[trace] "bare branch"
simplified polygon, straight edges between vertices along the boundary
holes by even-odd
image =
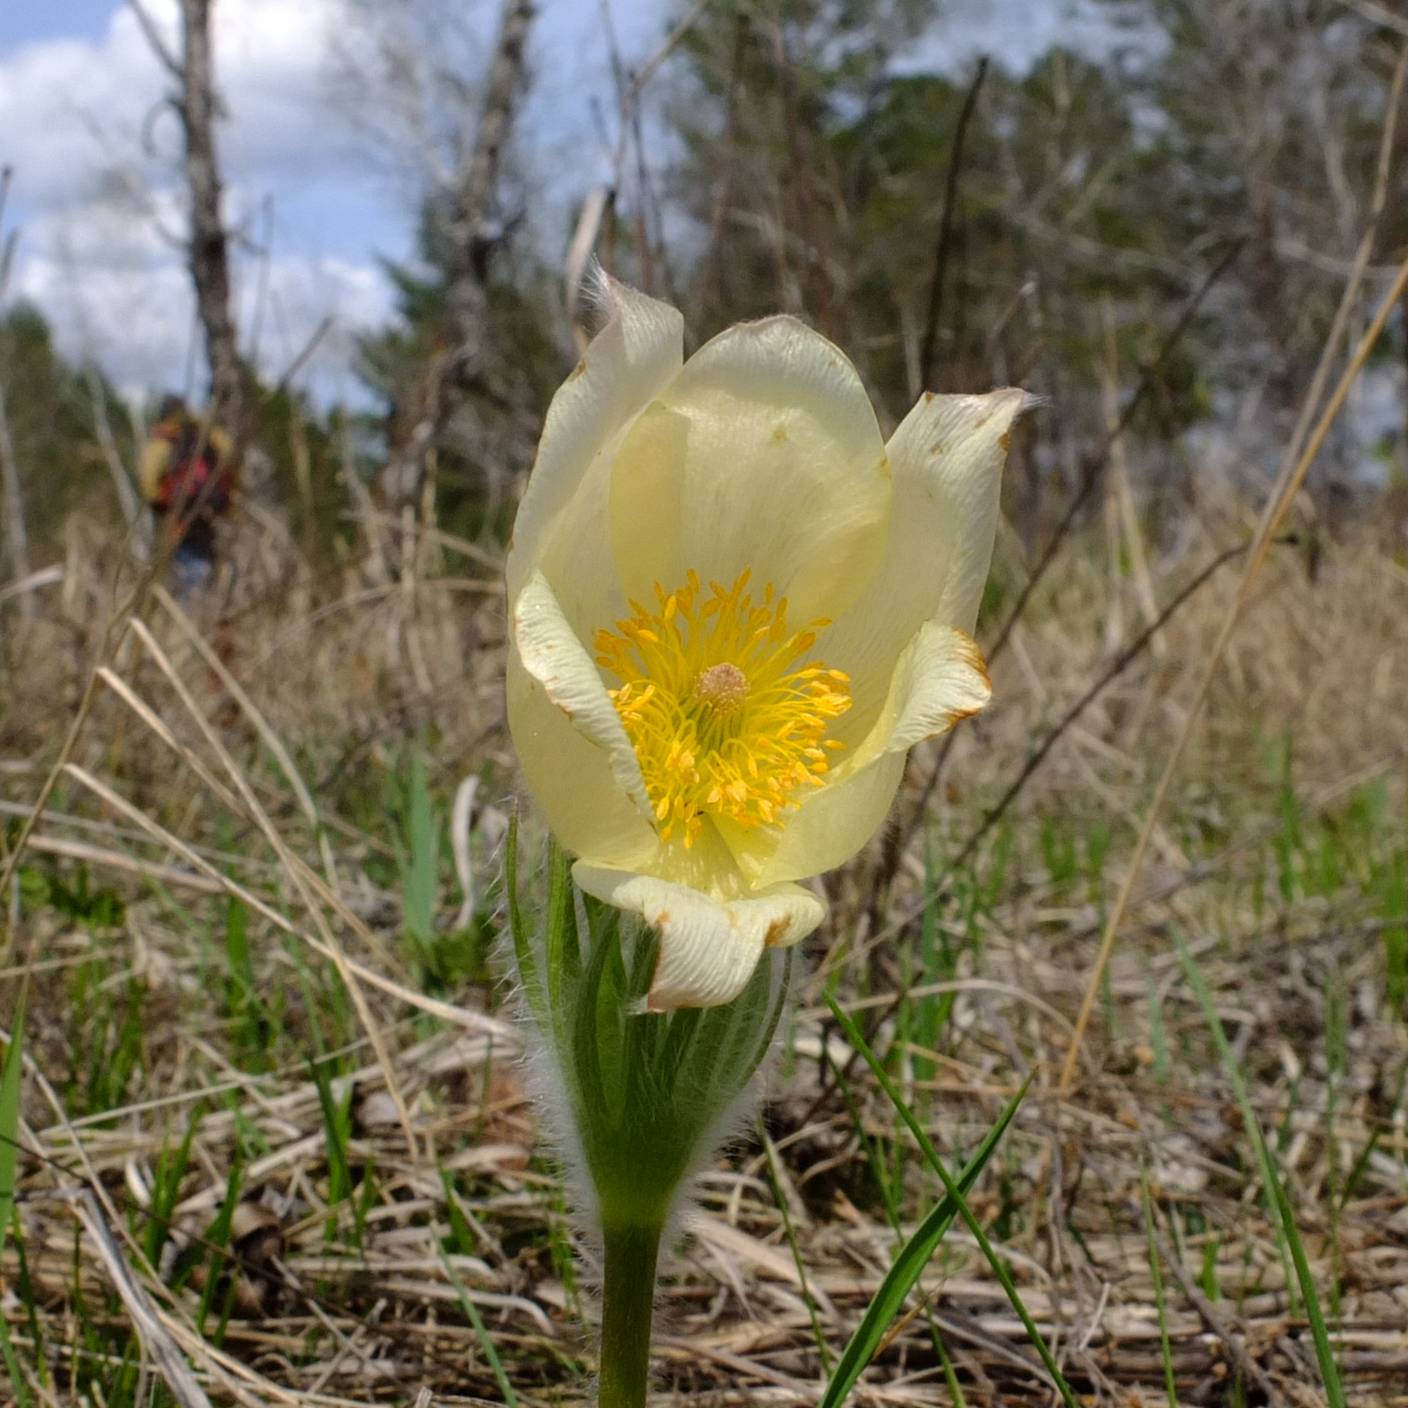
[[[97,370],[90,362],[84,369],[84,376],[90,399],[96,436],[129,532],[139,535],[144,557],[148,549],[150,524],[141,510],[141,502],[135,487],[134,478],[123,463],[109,419],[106,392]]]
[[[309,360],[323,340],[335,325],[336,321],[333,316],[329,315],[323,318],[303,347],[294,357],[284,371],[277,379],[268,395],[273,396],[286,389],[293,379]]]
[[[179,81],[182,77],[182,65],[166,44],[159,30],[141,0],[128,0],[129,5],[149,45],[158,59],[171,75]]]
[[[935,352],[942,316],[944,286],[948,263],[966,133],[988,68],[988,56],[981,56],[962,105],[955,131],[946,179],[939,233],[936,245],[923,344],[920,359],[921,382],[924,387],[930,387],[933,381]]]

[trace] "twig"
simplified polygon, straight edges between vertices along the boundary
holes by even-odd
[[[128,0],[128,4],[156,58],[176,79],[180,80],[182,73],[180,62],[166,44],[159,30],[141,0]]]
[[[309,361],[323,340],[335,325],[336,319],[330,314],[323,318],[302,348],[294,357],[275,382],[271,389],[264,394],[266,401],[286,390],[293,379]]]
[[[0,487],[3,491],[3,515],[5,520],[6,544],[10,572],[16,579],[26,579],[30,574],[28,547],[28,537],[25,524],[23,493],[7,416],[3,381],[0,381]],[[31,607],[31,599],[27,597],[22,602],[22,608],[27,614]]]
[[[1049,569],[1079,515],[1103,476],[1112,448],[1128,427],[1137,411],[1153,390],[1158,372],[1179,343],[1208,295],[1237,259],[1245,245],[1245,239],[1237,239],[1205,278],[1141,375],[1134,392],[1103,440],[1095,456],[1084,468],[1081,486],[1059,522],[987,654],[989,662],[998,657],[1036,589]]]
[[[143,531],[147,525],[133,480],[123,463],[109,420],[105,388],[96,369],[91,362],[84,366],[84,378],[92,406],[95,433],[107,467],[122,514],[130,532],[139,537],[144,557],[149,549],[150,534]]]
[[[0,302],[4,298],[13,266],[19,231],[12,231],[0,247]],[[13,167],[4,164],[0,169],[0,230],[3,230],[4,215],[13,178]]]
[[[961,867],[984,837],[1002,816],[1059,740],[1086,708],[1148,648],[1171,618],[1221,567],[1247,551],[1249,543],[1242,543],[1226,549],[1213,558],[1163,609],[1145,629],[1118,652],[1110,665],[1047,733],[995,805],[991,808],[945,868],[946,875]]]
[[[23,580],[30,575],[23,495],[6,411],[4,382],[0,379],[0,496],[0,503],[5,521],[10,573],[17,579]],[[13,261],[15,238],[13,232],[0,249],[0,299],[4,295]],[[3,230],[3,218],[14,171],[8,164],[0,168],[0,230]],[[26,597],[21,603],[24,614],[29,614],[33,603]]]
[[[1207,1327],[1223,1344],[1237,1376],[1246,1385],[1256,1385],[1270,1408],[1284,1402],[1284,1397],[1277,1392],[1269,1377],[1248,1350],[1244,1338],[1234,1333],[1217,1309],[1189,1274],[1180,1255],[1171,1247],[1157,1227],[1150,1227],[1142,1207],[1136,1210],[1141,1227],[1152,1234],[1163,1262],[1169,1267],[1186,1295]]]
[[[1365,19],[1394,31],[1400,35],[1408,37],[1408,20],[1372,0],[1341,0],[1342,3],[1355,10]]]
[[[168,1389],[183,1408],[210,1408],[209,1400],[163,1321],[161,1314],[146,1290],[132,1273],[105,1222],[91,1190],[87,1187],[69,1191],[57,1190],[47,1196],[69,1202],[95,1245],[117,1292],[146,1351],[154,1361]]]
[[[989,58],[985,55],[978,59],[976,69],[965,96],[956,126],[947,172],[939,232],[936,244],[923,343],[920,359],[921,382],[923,387],[930,387],[933,380],[933,363],[942,316],[943,296],[966,134],[989,64]]]
[[[14,265],[18,241],[18,231],[14,230],[9,233],[0,249],[0,300],[4,297]]]
[[[670,32],[654,53],[634,71],[624,96],[632,103],[636,100],[650,79],[703,15],[712,0],[695,0],[695,3]]]
[[[50,585],[55,585],[63,582],[65,574],[63,566],[52,565],[32,572],[26,577],[0,587],[0,603],[12,598],[16,598]]]
[[[456,791],[452,807],[449,832],[454,866],[461,890],[462,902],[453,922],[453,928],[465,929],[472,921],[475,909],[476,895],[470,840],[470,830],[480,778],[477,773],[470,772],[463,778]]]

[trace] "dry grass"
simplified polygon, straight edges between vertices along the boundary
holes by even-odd
[[[817,1005],[824,980],[864,1019],[942,1151],[971,1148],[1029,1071],[1034,1089],[974,1199],[1066,1373],[1091,1403],[1167,1403],[1156,1268],[1179,1403],[1322,1403],[1300,1297],[1291,1293],[1241,1113],[1173,944],[1181,935],[1208,984],[1284,1173],[1353,1403],[1408,1403],[1408,915],[1406,571],[1366,527],[1324,547],[1312,581],[1300,550],[1277,550],[1150,850],[1071,1093],[1056,1084],[1108,902],[1235,582],[1219,574],[1070,729],[963,868],[943,868],[1041,736],[1140,621],[1134,583],[1108,575],[1103,550],[1073,551],[1038,596],[996,674],[997,704],[960,739],[945,773],[947,797],[904,861],[887,920],[873,935],[859,926],[873,857],[828,880],[834,919],[808,950],[813,975],[770,1082],[764,1122],[779,1156],[776,1186],[756,1139],[709,1172],[663,1291],[656,1368],[662,1403],[815,1403],[825,1376],[813,1315],[833,1361],[894,1256],[890,1206],[908,1228],[938,1199],[879,1091],[856,1068],[837,1089],[849,1053]],[[581,1402],[591,1268],[573,1271],[570,1211],[542,1154],[488,952],[497,932],[496,849],[514,777],[499,698],[502,627],[494,552],[365,517],[342,561],[313,570],[270,519],[243,522],[234,574],[187,623],[159,599],[116,647],[21,867],[3,973],[10,992],[29,971],[19,1224],[0,1265],[9,1338],[29,1402],[172,1402],[171,1363],[187,1360],[212,1401],[256,1403],[503,1402],[500,1370],[522,1405]],[[0,795],[9,843],[55,762],[123,588],[115,552],[75,523],[61,583],[35,589],[31,618],[0,602]],[[975,1248],[953,1232],[855,1399],[875,1405],[948,1402],[940,1343],[969,1405],[1053,1402],[1032,1349]],[[1175,561],[1152,555],[1159,602],[1244,529],[1231,507],[1194,529]],[[438,808],[432,894],[403,857],[425,801]],[[481,777],[468,833],[454,835],[450,801],[464,777]],[[792,1260],[777,1199],[785,1199],[803,1255]],[[452,856],[468,849],[474,882],[467,898]]]

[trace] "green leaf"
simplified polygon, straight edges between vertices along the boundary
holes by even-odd
[[[346,1151],[346,1142],[350,1124],[350,1089],[347,1102],[340,1108],[335,1100],[326,1064],[321,1063],[311,1066],[326,1133],[326,1152],[329,1172],[328,1217],[325,1227],[325,1240],[331,1241],[337,1231],[337,1207],[349,1196],[352,1186],[352,1178]]]
[[[403,837],[398,852],[403,895],[403,910],[406,927],[424,962],[432,960],[436,940],[435,920],[440,842],[440,831],[431,796],[423,756],[418,752],[412,757],[403,797]]]
[[[818,1408],[840,1408],[875,1353],[910,1292],[958,1214],[958,1203],[948,1194],[932,1210],[901,1249],[843,1353]],[[1024,1098],[1025,1086],[1011,1100],[957,1178],[957,1186],[965,1193],[970,1190],[986,1165]]]

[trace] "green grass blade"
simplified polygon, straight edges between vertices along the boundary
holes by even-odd
[[[814,1297],[806,1274],[805,1263],[800,1252],[786,1196],[778,1172],[776,1150],[761,1119],[757,1122],[757,1133],[763,1148],[774,1198],[782,1219],[786,1238],[798,1276],[804,1301],[807,1308],[823,1372],[829,1376],[832,1372],[831,1356]]]
[[[855,1024],[829,993],[825,996],[832,1012],[875,1075],[895,1109],[915,1137],[928,1162],[944,1184],[946,1192],[953,1201],[969,1232],[973,1236],[1019,1319],[1067,1408],[1078,1408],[1075,1397],[1025,1305],[1007,1268],[966,1203],[962,1190],[934,1149],[933,1145]],[[1023,1096],[1030,1082],[1030,1077],[1018,1095]]]
[[[238,1204],[243,1184],[243,1167],[237,1159],[231,1168],[223,1201],[214,1223],[204,1239],[208,1247],[207,1272],[196,1320],[197,1331],[204,1336],[206,1322],[214,1303],[215,1295],[227,1269],[234,1212]]]
[[[1252,1140],[1262,1175],[1269,1212],[1279,1224],[1283,1257],[1288,1255],[1303,1299],[1330,1408],[1345,1408],[1344,1392],[1315,1285],[1294,1218],[1294,1214],[1254,1111],[1243,1077],[1205,981],[1180,935],[1174,936],[1183,969],[1203,1009],[1226,1074],[1236,1092],[1245,1125]]]
[[[22,996],[14,1018],[3,1074],[0,1078],[0,1251],[4,1247],[13,1218],[18,1165],[24,1007]],[[31,1401],[27,1384],[20,1370],[6,1323],[0,1316],[0,1349],[18,1402],[27,1408]]]
[[[331,1241],[337,1233],[338,1210],[349,1195],[352,1187],[352,1178],[346,1151],[346,1142],[349,1126],[347,1108],[340,1108],[334,1097],[326,1065],[319,1063],[312,1070],[324,1124],[329,1178],[328,1203],[329,1210],[324,1233],[325,1241]]]
[[[1294,1220],[1294,1214],[1280,1178],[1274,1180],[1276,1207],[1286,1241],[1290,1249],[1315,1344],[1316,1353],[1330,1408],[1345,1408],[1346,1402],[1335,1357],[1309,1265]]]
[[[3,1360],[9,1377],[14,1395],[13,1402],[20,1408],[30,1408],[32,1401],[27,1382],[20,1367],[13,1345],[8,1323],[4,1316],[0,1316],[0,1356]]]
[[[935,1327],[933,1339],[940,1361],[946,1385],[954,1408],[967,1408],[967,1403],[950,1354],[941,1335]]]
[[[473,1326],[502,1397],[505,1408],[518,1408],[518,1401],[490,1336],[478,1311],[454,1269],[449,1257],[442,1252],[441,1258],[447,1275],[453,1286],[462,1310]]]
[[[24,1019],[24,1009],[22,999],[14,1017],[3,1074],[0,1078],[0,1251],[4,1247],[12,1218],[18,1168],[21,1078],[22,1066],[22,1035]]]
[[[818,1408],[840,1408],[881,1343],[913,1287],[958,1214],[956,1199],[947,1195],[932,1210],[900,1250],[845,1349]],[[1025,1086],[1010,1102],[958,1176],[956,1186],[966,1192],[973,1186],[1017,1111],[1025,1093]]]
[[[1174,941],[1186,977],[1201,1007],[1226,1077],[1233,1086],[1245,1128],[1249,1132],[1258,1164],[1268,1216],[1276,1216],[1276,1190],[1278,1183],[1270,1151],[1262,1134],[1236,1054],[1219,1018],[1211,992],[1201,971],[1180,934],[1175,932]],[[1288,1292],[1292,1286],[1293,1266],[1284,1239],[1277,1238]]]
[[[1178,1408],[1176,1384],[1168,1326],[1162,1267],[1157,1241],[1155,1218],[1147,1167],[1141,1171],[1141,1195],[1146,1226],[1148,1254],[1159,1328],[1161,1354],[1166,1392],[1170,1408]]]

